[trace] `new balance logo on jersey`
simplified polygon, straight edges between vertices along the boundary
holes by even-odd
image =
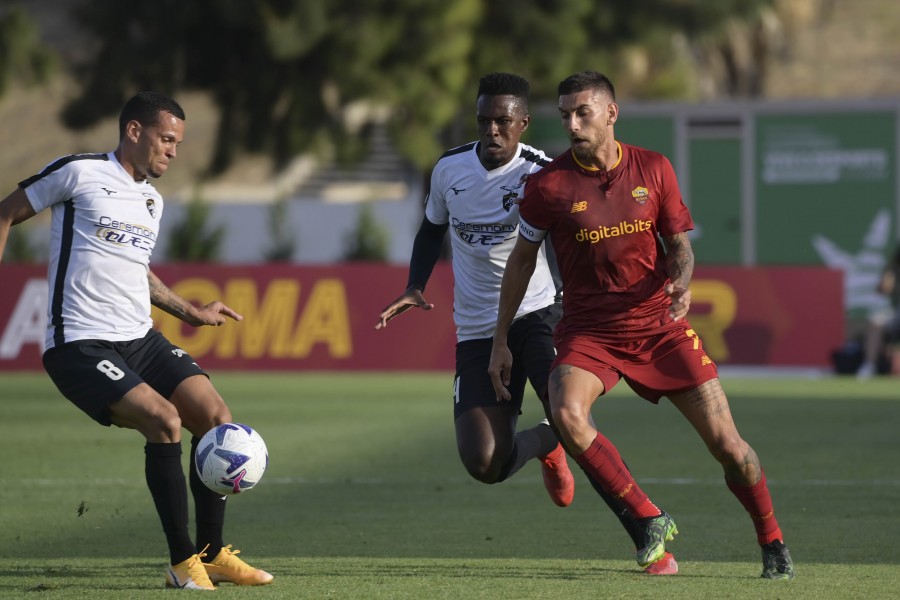
[[[174,355],[180,358],[185,354],[185,350],[178,348],[176,348],[171,351],[173,355]]]
[[[458,189],[454,187],[451,186],[450,189],[451,190],[453,191],[455,196],[459,195],[462,192],[466,191],[468,189],[462,188],[464,189]]]
[[[108,189],[109,188],[101,187],[102,190],[107,193],[108,196],[117,193],[117,191]]]
[[[587,208],[587,201],[573,202],[570,213],[575,213],[585,211]]]

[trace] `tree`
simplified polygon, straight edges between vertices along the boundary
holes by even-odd
[[[23,9],[14,3],[5,13],[0,12],[0,96],[2,96],[14,80],[27,85],[44,83],[55,70],[56,62],[54,53],[40,42],[37,27]]]
[[[387,261],[389,239],[388,232],[375,218],[370,204],[361,204],[359,211],[359,216],[356,230],[350,233],[347,237],[344,259],[350,261],[359,261],[382,262]]]
[[[265,253],[265,259],[270,262],[283,262],[290,261],[293,256],[296,245],[296,239],[291,229],[289,218],[287,198],[282,197],[271,204],[269,211],[269,218],[270,246]]]
[[[719,52],[728,47],[729,24],[756,20],[775,0],[617,0],[600,3],[589,0],[523,0],[514,4],[479,0],[430,1],[426,0],[191,0],[159,0],[153,3],[94,0],[85,4],[78,16],[100,45],[96,55],[78,74],[84,90],[65,110],[64,121],[74,127],[86,126],[117,111],[127,97],[138,89],[156,88],[162,91],[202,90],[211,94],[221,110],[215,154],[209,167],[212,174],[227,168],[240,149],[269,154],[282,164],[300,152],[313,152],[352,163],[365,149],[362,131],[375,120],[387,123],[397,148],[420,169],[432,164],[445,144],[440,135],[471,122],[473,85],[483,73],[500,70],[515,71],[532,79],[536,99],[555,100],[556,83],[570,73],[590,68],[607,72],[626,95],[647,98],[692,96],[698,54]]]
[[[26,222],[18,225],[10,229],[8,235],[7,242],[4,250],[3,259],[4,263],[13,263],[32,264],[38,262],[38,258],[37,253],[30,242],[29,234],[30,232],[30,224]]]
[[[170,239],[166,254],[169,262],[208,262],[217,260],[220,253],[221,244],[225,231],[223,226],[211,227],[209,223],[210,206],[197,195],[187,204],[183,219],[173,227],[169,235]]]
[[[221,110],[217,149],[210,168],[213,173],[226,168],[238,149],[270,153],[281,161],[308,150],[352,158],[359,152],[356,133],[371,119],[390,118],[398,145],[409,156],[433,156],[438,149],[434,134],[455,115],[460,91],[468,84],[472,28],[480,13],[480,0],[435,3],[424,0],[369,0],[362,11],[357,0],[274,0],[251,2],[240,0],[163,0],[153,3],[124,3],[119,0],[96,0],[83,6],[79,19],[101,43],[95,59],[82,68],[79,79],[85,82],[81,95],[63,112],[66,124],[83,128],[118,110],[126,98],[138,88],[153,88],[172,93],[181,89],[209,90]]]

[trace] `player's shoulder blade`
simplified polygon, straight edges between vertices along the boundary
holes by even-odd
[[[654,162],[661,161],[668,161],[668,159],[663,153],[646,148],[620,142],[624,157],[630,155],[637,158],[642,161],[650,161]]]
[[[540,150],[523,144],[520,156],[526,161],[535,163],[541,167],[545,167],[551,163],[551,160]]]
[[[86,153],[84,154],[77,154],[65,156],[57,159],[44,168],[41,172],[21,182],[20,186],[24,188],[38,180],[51,174],[76,161],[108,161],[110,157],[105,153]]]
[[[530,181],[536,181],[548,178],[552,179],[557,172],[571,169],[574,164],[571,158],[571,153],[566,151],[546,163],[541,170],[535,173],[530,176]]]
[[[474,141],[463,145],[450,149],[446,151],[441,155],[440,160],[454,156],[473,150],[478,143]]]

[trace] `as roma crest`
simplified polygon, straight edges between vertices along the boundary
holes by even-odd
[[[632,197],[638,204],[642,206],[646,203],[649,198],[649,192],[647,188],[642,186],[637,186],[631,193]]]

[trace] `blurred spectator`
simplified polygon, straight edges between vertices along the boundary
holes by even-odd
[[[857,373],[859,378],[868,378],[878,373],[879,358],[884,354],[886,343],[892,340],[900,339],[900,296],[900,286],[897,281],[900,277],[900,246],[881,274],[877,288],[878,292],[888,297],[890,301],[889,307],[873,312],[869,317],[866,328],[863,347],[863,361]]]

